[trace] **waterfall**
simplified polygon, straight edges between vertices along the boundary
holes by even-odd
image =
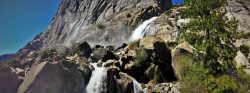
[[[86,91],[85,89],[83,93],[104,93],[108,91],[106,91],[107,89],[107,71],[108,69],[102,66],[103,67],[99,67],[98,68],[97,63],[91,63],[91,64],[95,69],[92,73],[92,75],[88,84],[86,87]],[[146,93],[146,90],[143,90],[140,83],[133,78],[134,77],[129,76],[129,77],[133,82],[133,93]],[[116,93],[120,93],[120,89],[118,84],[116,83],[117,84],[113,86],[116,87]],[[116,77],[114,75],[114,77],[116,81],[117,82],[118,82]]]
[[[135,41],[140,39],[144,37],[148,32],[147,32],[149,27],[151,26],[149,24],[158,18],[159,17],[154,17],[150,18],[150,19],[145,21],[134,30],[130,38],[130,41]]]
[[[143,90],[140,83],[138,82],[133,78],[132,77],[134,89],[134,93],[141,93]]]
[[[89,83],[86,88],[87,93],[102,93],[106,91],[107,87],[106,88],[107,84],[107,69],[103,67],[99,67],[98,68],[97,63],[90,64],[96,69],[92,72],[92,75],[90,79]]]

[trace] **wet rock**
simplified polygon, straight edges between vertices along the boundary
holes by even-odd
[[[145,77],[146,77],[150,80],[154,79],[154,77],[156,73],[155,74],[156,68],[156,66],[155,65],[151,63],[150,67],[148,67],[144,73],[145,73]]]
[[[113,66],[118,63],[119,65],[119,61],[111,60],[106,61],[103,65],[104,67],[108,67]]]
[[[96,49],[103,48],[103,46],[99,45],[95,45],[94,48]]]
[[[118,83],[120,87],[121,93],[133,93],[134,92],[133,81],[131,78],[128,77],[130,76],[124,73],[119,73],[120,77],[120,80],[119,78]]]
[[[108,49],[110,51],[114,51],[115,47],[115,46],[110,45],[105,47],[107,48],[105,49]]]
[[[24,79],[24,80],[18,89],[18,92],[16,93],[79,93],[83,91],[82,80],[82,78],[80,72],[76,69],[78,68],[65,68],[61,63],[55,62],[50,63],[48,62],[43,62],[41,63],[33,66]]]
[[[8,67],[1,67],[0,70],[0,92],[3,93],[16,93],[20,84],[21,84],[21,79],[20,81],[17,75],[13,70],[14,69],[12,69]]]
[[[109,69],[107,72],[107,83],[108,81],[107,86],[107,93],[117,93],[118,89],[117,87],[119,86],[116,86],[117,84],[115,76],[118,72],[117,72],[113,69]]]
[[[92,73],[92,72],[94,69],[94,67],[88,62],[87,58],[83,57],[82,58],[78,58],[77,62],[78,64],[78,68],[80,71],[84,79],[85,86],[86,85],[87,85],[91,77]]]
[[[119,49],[123,49],[128,46],[127,45],[126,43],[123,43],[121,46],[116,49],[116,51],[121,50]]]

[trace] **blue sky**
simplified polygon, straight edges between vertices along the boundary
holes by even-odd
[[[39,33],[45,30],[48,25],[55,14],[57,10],[59,5],[62,0],[0,0],[0,55],[3,54],[10,53],[14,53],[25,45],[30,41]],[[183,0],[173,0],[174,5],[175,4],[180,2]]]
[[[176,4],[183,3],[183,0],[173,0],[173,4]]]
[[[55,14],[59,5],[61,1],[62,0],[0,0],[0,55],[6,53],[14,53],[19,49],[23,47],[26,43],[30,41],[39,33],[45,30],[48,25]]]

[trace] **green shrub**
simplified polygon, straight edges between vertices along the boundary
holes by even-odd
[[[227,12],[217,11],[221,6],[225,4],[226,0],[186,0],[184,6],[188,7],[180,10],[181,13],[184,18],[188,17],[192,19],[190,23],[189,23],[181,29],[181,34],[178,40],[179,43],[188,42],[194,46],[198,50],[196,56],[186,56],[177,60],[178,65],[177,70],[181,78],[181,92],[188,93],[205,93],[211,92],[214,93],[245,93],[249,87],[249,76],[245,75],[242,70],[237,70],[235,67],[235,63],[234,58],[238,50],[233,44],[240,36],[236,29],[238,22],[234,20],[230,20],[224,16]],[[249,50],[245,45],[239,48],[246,54]]]
[[[180,65],[182,66],[179,66],[181,79],[181,87],[180,91],[184,93],[206,93],[210,92],[215,93],[244,93],[247,91],[247,87],[249,86],[240,83],[236,81],[236,79],[231,76],[224,74],[219,75],[215,76],[208,73],[210,72],[205,68],[203,66],[201,61],[195,62],[191,56],[182,56],[184,57],[179,57],[177,61],[178,65]],[[249,80],[250,80],[248,76],[245,75],[247,74],[243,74],[243,76],[240,76],[242,80],[248,79]]]
[[[185,0],[185,4],[183,4],[189,8],[187,9],[181,10],[183,16],[188,17],[195,18],[199,18],[205,16],[209,16],[211,12],[211,11],[216,10],[214,9],[221,7],[224,3],[225,5],[226,0]]]
[[[187,0],[187,5],[201,6],[203,5],[208,7],[205,8],[212,8],[207,10],[210,14],[202,13],[202,11],[199,15],[204,15],[206,16],[201,16],[194,19],[184,27],[180,37],[178,41],[181,43],[182,42],[186,41],[193,45],[197,50],[199,53],[200,51],[199,57],[204,60],[204,66],[209,70],[211,74],[217,74],[226,73],[225,69],[234,67],[233,62],[234,58],[236,55],[237,50],[235,46],[233,44],[236,40],[238,33],[236,32],[237,22],[237,21],[233,20],[229,20],[229,19],[224,17],[226,12],[222,12],[214,11],[210,10],[218,7],[220,6],[214,5],[213,6],[212,2],[223,3],[223,0],[218,0],[218,2],[213,0],[211,1],[205,0]],[[188,9],[190,13],[192,9]],[[206,2],[210,2],[212,3],[204,3],[206,1]],[[202,3],[196,3],[198,2],[204,2]]]
[[[136,67],[140,67],[144,65],[144,63],[145,65],[149,58],[149,55],[146,49],[142,48],[141,48],[137,50],[136,51],[136,55],[134,59],[134,63]]]
[[[54,49],[48,49],[50,50],[40,51],[39,55],[40,54],[42,59],[46,58],[53,55],[57,54],[57,51]]]

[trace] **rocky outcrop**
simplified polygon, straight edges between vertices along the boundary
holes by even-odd
[[[15,72],[14,69],[12,69],[8,67],[4,67],[0,68],[0,89],[1,93],[16,93],[20,84],[21,84],[21,80]]]
[[[116,57],[116,55],[112,52],[104,48],[99,48],[101,49],[97,49],[93,51],[93,53],[91,57],[93,60],[93,61],[97,62],[97,61],[101,60],[105,62],[110,59],[115,59]]]
[[[73,45],[71,50],[70,53],[71,55],[78,54],[79,56],[83,56],[87,58],[89,58],[91,53],[92,53],[92,50],[90,46],[87,42],[83,42],[81,43],[77,43]]]
[[[191,45],[187,42],[183,42],[185,43],[182,43],[178,45],[172,50],[171,49],[172,59],[172,63],[171,65],[173,66],[174,70],[175,73],[178,80],[179,80],[181,79],[180,74],[181,69],[182,69],[180,65],[180,63],[177,63],[178,61],[177,62],[178,58],[182,57],[180,56],[185,56],[186,54],[190,54],[194,53],[196,49]]]
[[[236,67],[238,68],[242,68],[246,73],[250,75],[250,64],[249,60],[242,52],[238,51],[237,54],[237,56],[235,58],[236,64],[237,62]]]
[[[40,63],[40,64],[33,66],[24,79],[24,80],[18,89],[18,92],[16,93],[79,93],[83,91],[82,82],[82,78],[80,74],[76,68],[66,68],[61,64],[57,62],[51,62],[53,63],[45,62]]]
[[[226,10],[227,8],[227,12],[226,16],[230,18],[235,18],[239,23],[238,22],[237,30],[244,33],[250,33],[250,15],[249,17],[250,11],[250,2],[247,0],[227,0],[227,5]],[[250,39],[248,38],[241,38],[236,41],[235,46],[240,47],[238,46],[245,45],[250,46]]]
[[[250,21],[250,15],[249,17],[250,11],[250,2],[247,0],[228,0],[227,5],[227,12],[228,10],[227,16],[230,18],[234,17],[235,18],[239,21],[238,28],[239,31],[248,32],[250,32],[250,25],[249,27]]]
[[[160,93],[180,93],[179,89],[180,87],[179,88],[179,83],[175,84],[171,83],[163,83],[159,84],[155,86],[154,87],[153,91],[151,92]]]

